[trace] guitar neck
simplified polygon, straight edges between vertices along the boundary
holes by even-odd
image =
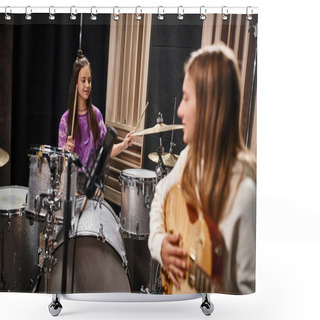
[[[216,287],[216,283],[213,278],[200,267],[195,261],[195,257],[194,255],[190,255],[190,264],[188,282],[189,286],[195,289],[196,291],[201,293],[206,292],[215,292]]]

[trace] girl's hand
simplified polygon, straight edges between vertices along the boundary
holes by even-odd
[[[126,149],[129,147],[131,147],[133,143],[134,139],[135,138],[131,136],[134,131],[132,131],[128,133],[125,138],[123,142],[123,148]]]
[[[73,152],[75,147],[75,145],[74,141],[71,136],[68,136],[66,144],[66,150],[70,152]]]

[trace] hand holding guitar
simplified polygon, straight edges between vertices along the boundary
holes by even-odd
[[[181,238],[180,234],[168,234],[164,239],[161,248],[161,256],[163,263],[163,267],[164,267],[173,283],[180,289],[180,284],[178,278],[185,278],[186,264],[187,252],[183,248],[179,247],[179,243]]]

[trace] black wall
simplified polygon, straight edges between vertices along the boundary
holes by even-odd
[[[146,112],[146,128],[153,127],[156,123],[158,112],[163,113],[163,120],[165,124],[172,124],[173,119],[175,96],[177,99],[177,110],[182,99],[182,87],[184,75],[184,64],[189,57],[191,52],[201,47],[202,26],[203,22],[199,19],[199,15],[186,15],[182,21],[178,21],[176,14],[165,15],[164,21],[157,20],[157,15],[153,15],[151,41],[148,94],[149,105]],[[145,135],[144,168],[154,170],[156,164],[148,159],[148,153],[155,152],[159,144],[159,134]],[[173,149],[174,154],[179,154],[184,147],[182,130],[174,130],[173,141],[177,145]],[[171,137],[171,131],[163,133],[163,144],[166,152],[169,152]],[[175,124],[182,124],[176,114],[175,120]]]

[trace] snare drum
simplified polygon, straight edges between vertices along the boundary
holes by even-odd
[[[66,293],[83,293],[106,292],[131,292],[131,287],[129,279],[125,249],[122,237],[120,231],[120,226],[117,217],[111,207],[104,201],[100,202],[95,198],[88,200],[81,217],[79,214],[85,197],[81,195],[76,201],[75,216],[68,243],[68,256]],[[53,253],[53,255],[57,262],[50,274],[42,276],[39,292],[44,292],[44,288],[47,287],[46,293],[56,293],[61,291],[63,247],[64,247],[63,228],[57,237],[58,244]]]
[[[154,171],[143,169],[127,169],[120,172],[119,181],[121,185],[121,211],[120,215],[121,219],[121,224],[124,236],[125,236],[137,239],[144,239],[148,238],[149,232],[149,215],[151,203],[154,195],[156,183],[156,174]]]
[[[50,167],[50,156],[56,155],[58,159],[55,169],[55,176],[59,185],[57,192],[57,198],[61,199],[62,205],[67,191],[67,177],[68,157],[72,155],[70,153],[59,148],[44,145],[42,146],[35,146],[31,147],[28,154],[29,156],[29,181],[28,188],[29,186],[27,204],[26,210],[31,213],[37,215],[34,205],[36,197],[42,193],[47,193],[50,188],[51,190],[51,179],[52,173]],[[75,202],[76,185],[77,175],[77,168],[72,162],[71,173],[70,194],[73,199],[72,208],[74,208]],[[61,208],[55,212],[55,217],[58,222],[62,224],[63,218],[63,209],[61,205]],[[46,216],[47,212],[46,208],[41,208],[39,216],[43,218]]]
[[[38,263],[38,224],[26,216],[25,207],[26,197],[28,192],[28,188],[19,186],[10,186],[6,187],[0,187],[0,291],[31,292],[34,290],[39,272]]]

